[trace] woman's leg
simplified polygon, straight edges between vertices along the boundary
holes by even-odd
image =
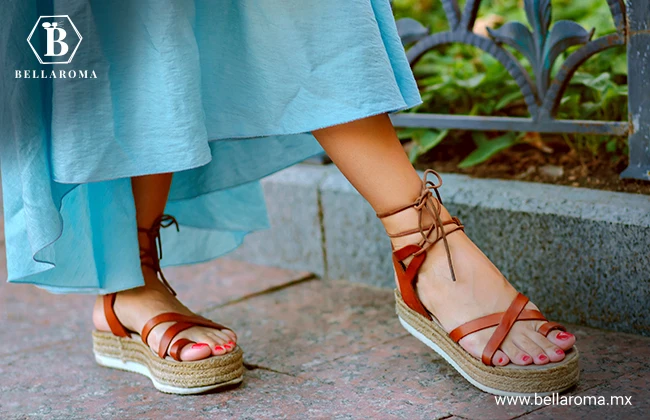
[[[320,130],[313,133],[335,164],[378,214],[415,202],[420,193],[421,181],[408,159],[387,116],[381,115]],[[428,256],[419,272],[418,294],[425,307],[436,316],[446,330],[450,331],[463,323],[485,315],[506,310],[517,293],[499,271],[461,230],[447,237],[454,264],[457,281],[453,282],[450,277],[445,247],[439,242],[428,250]],[[542,321],[521,321],[516,323],[493,359],[494,365],[504,365],[511,361],[518,365],[542,364],[563,359],[565,351],[573,346],[575,339],[573,335],[557,331],[550,332],[548,339],[535,331]],[[382,220],[387,232],[394,233],[410,230],[418,226],[418,214],[415,209],[411,208]],[[484,348],[495,328],[491,328],[469,335],[459,342],[466,350],[479,359]],[[420,233],[391,240],[396,248],[417,242],[421,238]],[[445,221],[451,218],[444,207],[440,218]],[[530,302],[526,309],[537,309]]]
[[[132,331],[140,332],[147,321],[162,312],[176,312],[191,315],[191,311],[181,304],[168,290],[157,277],[157,273],[152,268],[142,265],[145,286],[118,293],[114,307],[116,315],[125,327]],[[132,178],[132,187],[136,211],[137,227],[150,229],[155,220],[164,212],[173,174],[159,174]],[[224,354],[235,348],[236,336],[232,331],[198,327],[192,327],[176,336],[172,343],[181,338],[187,338],[198,343],[192,346],[186,346],[181,352],[181,360],[196,360],[206,358],[213,354]],[[102,299],[98,296],[93,313],[93,320],[97,329],[103,331],[110,331],[103,313]],[[163,333],[172,323],[163,323],[153,329],[148,339],[148,344],[156,350]],[[146,249],[150,247],[149,239],[146,234],[139,233],[138,238],[141,248]]]

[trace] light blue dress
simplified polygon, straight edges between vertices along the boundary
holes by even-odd
[[[175,172],[166,212],[175,216],[181,225],[178,233],[173,229],[163,230],[164,266],[195,263],[213,259],[236,248],[249,232],[269,227],[259,179],[322,151],[310,131],[382,113],[406,109],[420,103],[420,96],[399,40],[388,0],[46,0],[2,0],[3,18],[0,27],[0,150],[9,282],[35,284],[57,293],[110,293],[142,285],[133,201],[129,176]],[[25,40],[41,15],[69,15],[83,38],[70,65],[41,65]],[[13,70],[93,69],[97,79],[15,79]]]

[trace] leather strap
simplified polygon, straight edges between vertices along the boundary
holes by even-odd
[[[496,313],[472,320],[456,328],[449,333],[450,338],[457,343],[466,336],[484,329],[496,326],[500,323],[502,318],[505,313],[501,311],[500,313]],[[517,319],[517,321],[539,320],[546,321],[546,319],[541,312],[534,310],[523,310]]]
[[[178,361],[182,361],[180,357],[181,352],[183,348],[190,344],[194,344],[195,342],[191,340],[183,338],[177,340],[171,347],[169,351],[170,356],[175,360]]]
[[[195,326],[204,326],[222,330],[228,328],[198,316],[187,316],[181,315],[181,321],[174,324],[164,332],[159,345],[158,353],[159,357],[164,358],[168,351],[169,350],[169,355],[179,361],[172,353],[174,350],[179,357],[180,351],[187,343],[183,344],[182,343],[177,347],[172,346],[172,349],[169,348],[170,344],[179,333]],[[183,339],[179,339],[178,341],[185,340]]]
[[[146,235],[149,241],[148,247],[140,247],[140,257],[142,265],[150,268],[155,271],[159,279],[172,295],[176,296],[176,293],[167,280],[164,275],[160,265],[160,261],[163,257],[161,234],[161,229],[174,225],[179,232],[179,224],[173,216],[164,214],[157,217],[150,228],[138,227],[138,232]]]
[[[183,347],[193,342],[189,340],[181,338],[170,347],[170,344],[179,333],[195,326],[202,326],[220,330],[229,329],[223,325],[212,321],[197,315],[187,315],[171,312],[157,315],[148,321],[142,329],[141,338],[144,343],[148,345],[147,340],[150,333],[157,326],[163,323],[170,322],[175,323],[164,332],[158,347],[158,356],[163,359],[167,353],[177,361],[180,361],[180,353]]]
[[[538,332],[546,337],[551,331],[556,330],[567,331],[567,329],[562,325],[556,322],[547,322],[545,323],[539,327]]]
[[[426,254],[423,253],[413,258],[405,270],[403,265],[396,254],[393,255],[393,261],[398,280],[399,287],[402,298],[408,307],[430,320],[432,319],[429,313],[421,302],[417,294],[416,287],[417,273],[420,267],[426,258]],[[410,248],[416,251],[421,248],[416,245],[410,245],[405,248]]]
[[[103,296],[103,305],[105,318],[108,324],[111,331],[115,336],[122,337],[131,337],[130,333],[121,323],[118,319],[115,313],[113,308],[116,297],[116,293],[112,293]]]
[[[413,203],[382,213],[377,213],[377,217],[382,219],[396,214],[413,207],[418,213],[418,228],[396,233],[387,233],[389,237],[394,238],[401,237],[420,232],[422,239],[416,244],[412,244],[393,251],[393,262],[398,281],[400,291],[404,300],[408,307],[430,320],[433,318],[421,302],[417,294],[417,274],[426,257],[427,250],[438,242],[443,241],[447,255],[452,281],[456,280],[451,254],[446,236],[452,233],[464,229],[459,219],[454,217],[450,220],[443,222],[440,216],[442,201],[438,189],[442,184],[442,179],[436,171],[426,170],[422,179],[421,193]],[[432,224],[426,226],[423,222],[423,215],[425,211],[433,220]],[[437,179],[437,184],[427,179],[428,174],[433,174]],[[408,258],[412,258],[407,265],[403,262]],[[437,196],[437,202],[433,197],[433,192]],[[449,229],[445,228],[451,225],[456,225]]]
[[[505,339],[507,335],[523,310],[523,309],[529,300],[525,295],[518,293],[508,309],[504,313],[495,331],[484,349],[482,356],[482,362],[486,365],[491,366],[493,357],[496,352]]]
[[[167,322],[178,322],[191,323],[196,326],[202,326],[220,330],[229,329],[229,328],[202,317],[195,315],[187,315],[171,312],[163,313],[156,316],[149,320],[144,326],[141,333],[142,341],[147,344],[148,335],[159,324]]]
[[[193,323],[187,322],[178,322],[173,325],[165,331],[163,335],[159,344],[158,355],[161,359],[165,358],[171,342],[175,336],[179,334],[179,333],[195,326]]]

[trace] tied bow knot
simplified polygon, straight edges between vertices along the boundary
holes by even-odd
[[[160,261],[163,257],[161,234],[161,229],[168,228],[175,225],[177,233],[180,229],[177,221],[173,216],[163,214],[157,218],[149,229],[143,228],[138,228],[138,232],[146,234],[149,240],[149,244],[148,248],[141,247],[140,254],[142,265],[150,268],[155,271],[158,278],[169,291],[176,297],[176,293],[165,277],[160,266]]]

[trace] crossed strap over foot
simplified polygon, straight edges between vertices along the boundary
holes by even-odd
[[[393,261],[402,298],[408,307],[429,320],[433,320],[433,316],[424,306],[418,296],[417,291],[418,272],[426,258],[427,250],[440,241],[444,242],[452,281],[456,281],[452,258],[447,241],[447,235],[465,228],[457,217],[444,222],[440,218],[442,202],[438,189],[442,184],[442,179],[436,171],[430,169],[425,171],[422,181],[421,193],[415,202],[385,213],[377,214],[378,218],[382,219],[412,208],[418,211],[418,228],[394,234],[388,233],[389,237],[396,238],[420,232],[422,239],[417,243],[393,250]],[[492,359],[516,321],[533,320],[547,321],[537,331],[546,337],[552,330],[566,331],[565,327],[555,322],[549,322],[538,310],[523,310],[529,299],[520,292],[505,312],[493,314],[470,321],[453,330],[449,335],[456,343],[469,334],[491,327],[497,327],[482,353],[482,362],[486,365],[492,365]],[[424,226],[422,216],[425,211],[430,215],[433,221],[430,226]],[[427,179],[429,174],[433,174],[437,179],[437,184]],[[435,191],[437,201],[432,197]],[[411,258],[407,265],[404,261]]]
[[[177,313],[169,312],[157,315],[148,321],[143,328],[141,334],[141,338],[145,345],[148,345],[147,340],[149,335],[154,328],[159,325],[166,322],[175,322],[163,334],[159,344],[157,353],[160,358],[164,358],[168,353],[175,361],[181,361],[180,354],[183,348],[195,342],[188,339],[182,338],[170,345],[174,338],[180,333],[192,327],[201,326],[219,330],[230,329],[224,326],[197,315],[185,315]],[[116,294],[111,294],[103,296],[104,311],[107,322],[113,334],[119,337],[131,337],[131,332],[122,325],[115,314],[113,307],[116,298]]]
[[[492,365],[492,358],[503,342],[516,321],[530,321],[534,320],[543,321],[547,321],[538,328],[538,332],[546,337],[551,331],[556,330],[566,331],[566,328],[560,324],[555,322],[548,322],[540,311],[523,309],[530,300],[524,295],[519,293],[505,312],[496,313],[472,320],[456,328],[449,333],[450,338],[457,343],[464,337],[475,332],[488,328],[497,327],[485,347],[482,354],[481,360],[486,365]]]

